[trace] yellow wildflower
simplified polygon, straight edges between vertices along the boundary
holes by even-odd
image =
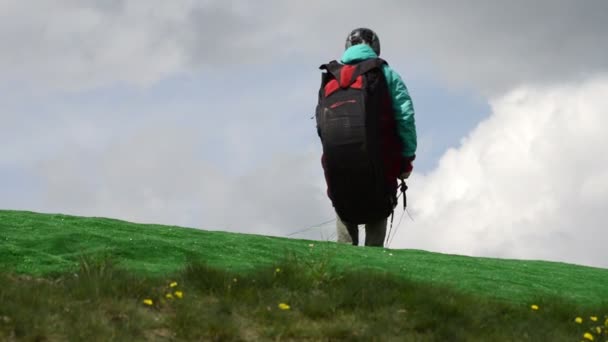
[[[596,331],[598,335],[602,333],[602,328],[598,326],[597,328],[596,326]]]
[[[587,333],[584,334],[583,337],[588,340],[590,341],[594,341],[594,338],[592,334],[587,332]]]
[[[175,291],[174,293],[177,298],[182,299],[183,297],[183,292],[181,291]]]
[[[278,308],[282,310],[289,310],[290,308],[290,306],[288,304],[284,303],[280,303],[279,305],[278,303]]]
[[[172,294],[171,293],[167,293],[165,297],[168,299],[173,299],[174,298]]]
[[[581,324],[583,323],[583,319],[580,317],[576,317],[575,320],[576,323]]]
[[[275,273],[280,273],[281,271],[281,269],[280,268],[276,268]]]
[[[145,305],[152,306],[153,304],[153,300],[151,299],[144,299],[143,302]]]
[[[176,282],[172,282],[172,284],[171,282],[169,286],[171,287],[171,288],[179,286],[178,285],[178,283]]]
[[[533,304],[532,306],[531,304],[531,309],[534,310],[538,310],[539,308],[539,306],[535,304]]]
[[[607,317],[604,324],[607,328],[608,326],[608,318]]]
[[[591,315],[590,320],[595,322],[599,319],[595,316],[592,316]]]

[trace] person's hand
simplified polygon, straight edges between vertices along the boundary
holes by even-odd
[[[411,157],[404,157],[402,161],[400,172],[399,176],[398,177],[399,179],[404,180],[409,178],[411,174],[413,169],[413,165],[412,163],[415,159],[415,155]]]
[[[407,172],[404,172],[399,175],[399,179],[404,180],[409,178],[411,174],[411,171]]]

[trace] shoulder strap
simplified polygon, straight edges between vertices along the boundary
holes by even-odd
[[[354,73],[358,75],[356,76],[362,75],[372,70],[377,68],[381,68],[384,64],[388,65],[388,63],[384,60],[380,58],[372,58],[374,59],[370,59],[363,61],[358,64],[357,69]]]

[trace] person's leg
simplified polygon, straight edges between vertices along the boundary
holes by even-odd
[[[386,234],[387,217],[379,221],[366,224],[365,227],[365,235],[366,233],[365,242],[365,246],[372,246],[383,247]]]
[[[354,225],[345,223],[337,216],[336,224],[337,230],[337,242],[342,243],[350,243],[354,245],[358,245],[358,225]]]

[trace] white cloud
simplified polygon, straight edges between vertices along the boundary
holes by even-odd
[[[523,87],[491,102],[493,114],[464,139],[461,147],[447,151],[440,161],[439,168],[427,175],[416,174],[410,181],[410,207],[416,221],[403,223],[392,247],[412,247],[451,253],[499,257],[544,259],[573,262],[608,267],[608,232],[605,228],[608,217],[608,161],[605,150],[608,145],[608,117],[604,114],[608,104],[608,78],[597,78],[589,81],[559,86],[535,87]]]

